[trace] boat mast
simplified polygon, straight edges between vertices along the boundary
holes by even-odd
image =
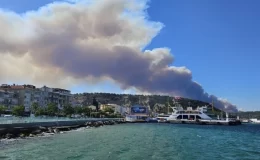
[[[168,95],[167,104],[167,114],[169,114],[169,97]]]
[[[214,108],[213,105],[214,107],[214,102],[212,98],[212,111],[214,114]]]

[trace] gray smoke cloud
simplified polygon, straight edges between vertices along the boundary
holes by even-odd
[[[148,20],[147,9],[147,1],[108,0],[90,1],[83,1],[65,2],[60,2],[54,3],[44,6],[38,10],[27,12],[23,14],[18,14],[14,12],[1,10],[0,13],[0,67],[1,81],[12,81],[21,80],[39,83],[50,84],[60,86],[68,86],[74,83],[81,83],[93,81],[100,81],[108,79],[117,83],[123,89],[134,88],[142,92],[175,95],[210,102],[213,100],[217,107],[229,111],[237,111],[237,107],[227,101],[206,93],[200,84],[192,80],[192,72],[185,67],[180,67],[172,66],[174,59],[169,48],[156,48],[152,50],[143,50],[160,31],[163,27],[162,23]]]

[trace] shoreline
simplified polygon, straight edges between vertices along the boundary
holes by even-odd
[[[69,121],[48,122],[44,122],[24,123],[2,124],[0,124],[0,139],[13,139],[17,138],[36,137],[43,136],[47,134],[53,135],[54,134],[59,134],[59,133],[78,129],[79,128],[87,128],[94,127],[96,128],[105,125],[111,125],[125,123],[124,119],[117,118],[119,119],[107,119],[89,120]]]

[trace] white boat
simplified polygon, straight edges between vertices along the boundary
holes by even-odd
[[[175,121],[188,121],[205,120],[212,120],[212,118],[208,116],[205,112],[207,111],[207,106],[199,107],[196,108],[198,109],[193,110],[192,107],[187,107],[187,110],[184,110],[182,106],[180,104],[176,104],[176,106],[171,108],[173,109],[173,111],[171,115],[169,116],[167,120],[170,122]]]
[[[156,117],[158,122],[160,123],[164,123],[168,122],[168,118],[172,115],[168,114],[160,114]]]
[[[252,123],[259,123],[260,125],[260,120],[259,120],[255,118],[249,120],[251,124]]]
[[[184,110],[182,106],[176,102],[175,107],[172,107],[173,111],[172,113],[167,120],[168,121],[171,123],[180,123],[199,124],[208,124],[227,125],[238,125],[242,123],[238,120],[234,119],[230,119],[228,113],[226,113],[226,118],[224,119],[219,119],[219,115],[217,119],[214,119],[209,116],[204,112],[207,112],[207,106],[199,107],[196,108],[198,109],[193,110],[192,107],[187,107],[187,110]]]
[[[127,122],[148,122],[149,120],[149,119],[148,115],[126,115],[125,120]]]
[[[11,115],[3,115],[3,117],[14,117]]]

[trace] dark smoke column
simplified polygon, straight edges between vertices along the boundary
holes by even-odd
[[[99,110],[98,102],[94,96],[92,106],[93,104],[96,108],[97,113]]]

